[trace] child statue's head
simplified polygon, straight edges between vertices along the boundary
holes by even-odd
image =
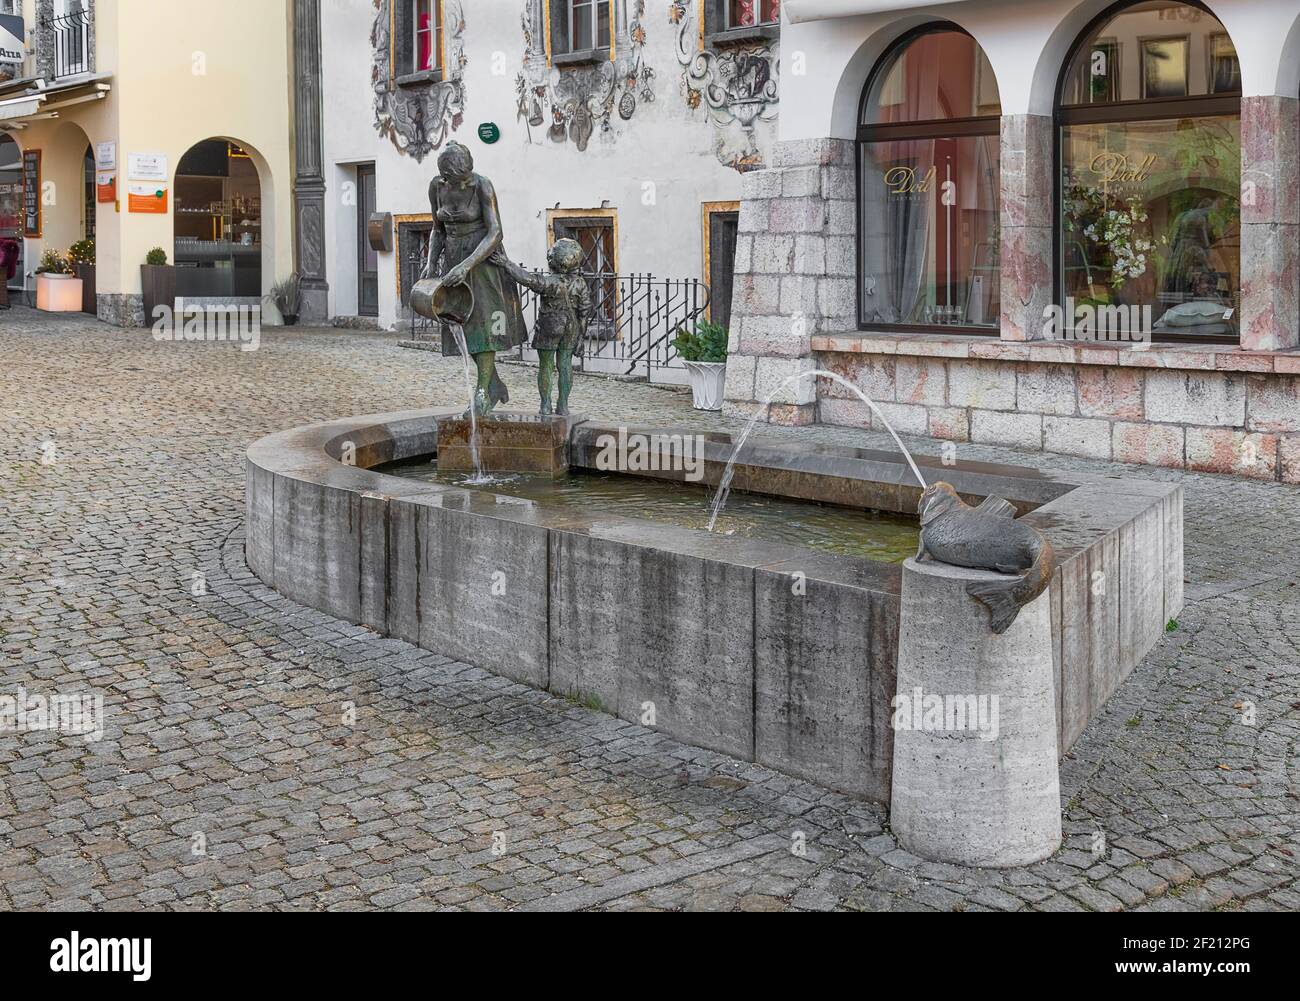
[[[582,264],[583,254],[581,246],[575,240],[568,238],[557,240],[548,253],[548,263],[553,272],[567,273],[575,270]]]

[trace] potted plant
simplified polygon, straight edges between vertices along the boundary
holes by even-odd
[[[157,318],[154,313],[158,306],[166,305],[169,309],[174,309],[176,296],[176,283],[175,268],[168,264],[167,253],[161,248],[156,247],[148,252],[145,263],[141,267],[142,287],[146,326],[152,325]]]
[[[297,273],[293,273],[287,278],[272,286],[269,296],[279,310],[287,327],[297,324],[301,299],[301,279]]]
[[[82,311],[91,315],[97,315],[96,271],[95,260],[95,242],[92,237],[74,243],[70,249],[68,256],[73,265],[76,275],[82,280]]]
[[[678,354],[684,361],[692,391],[694,407],[701,410],[714,411],[721,410],[723,404],[728,346],[728,333],[725,328],[709,321],[702,320],[696,323],[694,332],[680,327],[673,343]]]
[[[51,312],[79,312],[82,307],[82,281],[75,276],[70,258],[60,251],[50,248],[44,251],[36,271],[37,309]]]

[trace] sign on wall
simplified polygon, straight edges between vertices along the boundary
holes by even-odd
[[[23,17],[19,15],[6,14],[0,16],[0,69],[8,72],[10,80],[17,75],[25,58],[25,29]]]
[[[112,141],[107,141],[96,144],[96,170],[102,172],[111,172],[117,170],[117,144]]]
[[[129,181],[155,181],[164,182],[169,179],[168,168],[168,159],[165,153],[131,153],[128,158],[129,168]]]
[[[22,163],[23,179],[24,237],[36,239],[42,237],[42,208],[41,197],[42,175],[42,153],[38,148],[23,151]]]
[[[159,214],[166,214],[168,210],[168,189],[165,184],[147,183],[129,183],[128,188],[128,211],[132,213]]]
[[[116,174],[111,172],[97,172],[96,179],[97,203],[115,203],[117,199]]]

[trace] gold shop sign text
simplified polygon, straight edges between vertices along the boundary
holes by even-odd
[[[1139,164],[1129,159],[1128,154],[1112,152],[1101,152],[1093,160],[1090,167],[1091,172],[1100,176],[1103,182],[1109,184],[1143,183],[1149,179],[1158,159],[1155,154],[1147,155]]]
[[[896,196],[929,193],[933,185],[936,175],[936,168],[932,166],[924,175],[919,175],[914,167],[900,166],[889,169],[884,176],[884,183],[892,195]]]

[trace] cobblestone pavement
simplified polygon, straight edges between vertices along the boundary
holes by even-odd
[[[394,335],[326,330],[267,333],[257,353],[217,344],[171,344],[83,320],[57,320],[17,308],[0,316],[0,670],[0,694],[100,691],[107,702],[102,741],[40,731],[0,735],[0,908],[535,908],[1068,910],[1299,909],[1300,669],[1297,654],[1297,491],[1292,487],[1186,475],[1189,604],[1178,627],[1139,667],[1062,764],[1067,844],[1052,860],[1020,871],[980,871],[924,862],[897,847],[883,811],[776,773],[681,745],[643,729],[295,606],[254,581],[242,558],[243,449],[272,430],[339,416],[458,401],[460,372],[451,361],[397,348]],[[700,422],[680,393],[583,377],[574,391],[578,410],[616,419]],[[1182,475],[963,446],[961,456],[1162,478]],[[838,428],[769,432],[884,446],[884,436]],[[529,400],[531,372],[510,370],[506,379]]]

